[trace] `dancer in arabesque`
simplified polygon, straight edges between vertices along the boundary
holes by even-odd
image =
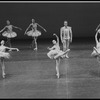
[[[59,37],[55,34],[52,35],[56,36],[57,40],[58,41],[54,40],[52,41],[54,45],[50,48],[48,46],[49,51],[50,50],[47,54],[47,56],[51,59],[57,60],[56,61],[56,71],[57,73],[56,74],[59,79],[60,74],[59,73],[60,59],[65,57],[65,55],[71,50],[69,49],[68,49],[65,51],[60,50],[59,41]]]

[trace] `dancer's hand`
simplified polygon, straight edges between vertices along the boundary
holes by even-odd
[[[57,35],[55,33],[52,35]]]
[[[45,29],[43,30],[46,32],[47,32]]]

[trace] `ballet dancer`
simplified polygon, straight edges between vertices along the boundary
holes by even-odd
[[[17,48],[12,48],[5,46],[4,47],[5,41],[3,40],[1,41],[0,50],[0,58],[2,71],[2,77],[5,78],[5,66],[4,61],[5,59],[9,59],[10,58],[10,54],[6,51],[10,50],[9,51],[15,50],[19,51],[19,49]]]
[[[32,44],[32,49],[34,47],[34,43],[35,43],[35,47],[34,50],[37,50],[38,49],[37,44],[37,39],[39,35],[40,37],[41,33],[41,32],[37,30],[37,26],[38,26],[44,30],[46,33],[46,31],[42,26],[37,23],[36,23],[34,19],[32,19],[32,22],[28,27],[25,32],[26,35],[31,36],[32,36],[33,39]],[[29,32],[28,30],[31,26],[31,30]],[[27,31],[28,31],[28,32],[27,33]]]
[[[0,33],[3,31],[4,31],[2,34],[2,36],[7,37],[7,42],[9,45],[10,48],[11,46],[11,38],[15,38],[17,36],[16,32],[13,31],[13,28],[16,28],[22,30],[22,29],[13,25],[11,25],[9,20],[6,21],[7,25],[0,31]],[[6,29],[7,29],[5,32],[4,30]]]
[[[93,53],[92,51],[91,56],[96,57],[99,62],[100,54],[100,38],[99,41],[97,37],[98,35],[99,33],[100,35],[100,29],[98,29],[95,35],[96,47],[93,47]]]
[[[59,79],[60,73],[59,75],[59,71],[60,59],[65,57],[65,55],[71,50],[69,49],[68,49],[65,51],[60,50],[59,41],[59,37],[55,34],[52,35],[56,36],[57,40],[58,41],[54,40],[52,41],[54,45],[54,47],[53,45],[50,49],[49,46],[47,49],[51,50],[47,53],[47,56],[51,59],[55,59],[56,61],[56,74]]]
[[[66,21],[64,21],[64,26],[60,28],[60,35],[61,41],[63,45],[63,51],[67,51],[65,50],[69,49],[69,46],[72,41],[72,29],[69,25],[68,27],[68,22]],[[68,52],[66,55],[66,58],[70,58],[68,56]]]

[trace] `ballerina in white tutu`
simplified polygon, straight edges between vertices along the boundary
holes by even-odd
[[[2,34],[3,37],[7,37],[7,42],[11,48],[11,38],[15,38],[17,36],[16,32],[12,31],[13,27],[18,29],[22,30],[22,29],[13,25],[11,25],[9,20],[5,21],[7,22],[7,24],[0,32],[4,31]],[[5,31],[3,30],[8,29]]]
[[[57,40],[58,41],[54,40],[52,41],[54,45],[54,47],[53,45],[50,49],[48,46],[49,51],[50,50],[47,54],[47,56],[51,59],[55,59],[56,61],[56,70],[57,74],[56,74],[59,79],[60,74],[59,76],[59,71],[60,59],[66,57],[65,55],[71,50],[69,49],[68,49],[65,51],[60,50],[59,42],[59,38],[56,34],[52,34],[56,36]]]
[[[100,29],[98,29],[95,35],[96,47],[93,47],[93,51],[91,55],[92,56],[97,58],[98,61],[100,57],[100,38],[99,41],[97,37],[99,32],[100,35]]]
[[[37,50],[37,40],[38,36],[42,35],[41,34],[41,32],[37,30],[37,26],[38,26],[44,30],[46,33],[46,31],[42,26],[37,23],[36,23],[34,19],[32,19],[32,22],[28,27],[25,32],[25,34],[32,37],[33,38],[32,45],[32,49],[35,42],[35,46],[34,50]],[[28,30],[31,26],[31,30],[29,32]]]
[[[15,50],[19,51],[19,49],[17,48],[12,48],[4,46],[5,43],[3,39],[1,42],[0,49],[0,57],[2,70],[2,77],[5,78],[5,66],[4,61],[5,59],[9,59],[10,58],[10,54],[6,51],[10,50],[9,51]]]

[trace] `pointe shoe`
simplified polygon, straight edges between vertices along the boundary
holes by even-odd
[[[55,74],[57,75],[57,79],[58,78],[61,76],[59,74]]]
[[[37,48],[34,48],[34,50],[37,50]]]
[[[67,55],[64,57],[69,58],[69,56]]]
[[[3,73],[2,77],[5,78],[5,73]]]

